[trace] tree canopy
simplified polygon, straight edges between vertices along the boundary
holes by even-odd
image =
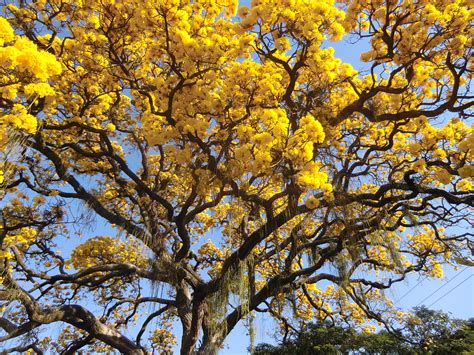
[[[468,260],[473,243],[469,215],[473,203],[474,135],[472,130],[473,10],[470,0],[253,0],[250,7],[239,6],[236,0],[20,0],[3,2],[0,20],[0,195],[0,292],[2,347],[19,351],[70,353],[81,350],[96,352],[113,350],[137,355],[155,350],[166,354],[177,341],[183,354],[214,354],[237,323],[244,320],[251,328],[255,312],[269,312],[284,333],[310,320],[345,322],[371,333],[376,321],[390,329],[406,317],[383,292],[415,272],[427,277],[442,277],[442,264]],[[366,42],[371,48],[360,56],[367,70],[359,70],[337,58],[331,43],[348,40],[347,49],[357,51]],[[181,327],[179,340],[171,330],[172,323]],[[106,226],[97,233],[94,225]]]
[[[259,344],[254,351],[254,355],[290,355],[294,354],[305,355],[356,354],[409,355],[424,354],[449,355],[470,354],[474,349],[474,319],[464,320],[452,319],[450,315],[440,311],[434,311],[423,306],[414,308],[412,315],[404,321],[400,330],[395,333],[390,333],[384,330],[371,334],[359,332],[352,328],[346,328],[342,326],[336,326],[327,322],[321,322],[310,324],[296,333],[292,339],[285,339],[281,345],[277,346],[266,344]]]

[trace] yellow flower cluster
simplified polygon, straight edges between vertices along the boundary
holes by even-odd
[[[321,188],[325,190],[332,190],[332,186],[328,183],[327,185],[328,177],[327,173],[321,171],[321,164],[312,161],[308,162],[298,174],[297,179],[298,184],[303,187],[313,189],[317,189]]]
[[[442,241],[437,238],[434,231],[431,228],[425,227],[417,233],[412,235],[411,233],[407,235],[408,240],[412,243],[412,248],[420,253],[423,253],[429,251],[440,253],[445,250],[445,246]]]
[[[170,330],[162,328],[156,328],[150,338],[150,340],[153,344],[153,348],[158,351],[159,354],[172,354],[173,346],[177,344],[177,341],[175,336]],[[168,326],[172,326],[169,323]]]
[[[35,44],[26,38],[22,37],[18,37],[12,45],[0,48],[0,65],[4,68],[15,69],[21,72],[26,72],[41,81],[45,81],[53,75],[57,75],[61,73],[61,66],[56,59],[55,56],[45,51],[40,51]]]
[[[7,140],[7,127],[23,130],[30,134],[35,133],[37,126],[37,122],[36,118],[28,113],[29,108],[24,104],[23,100],[33,101],[37,98],[41,97],[54,95],[54,91],[48,83],[48,79],[53,76],[61,73],[61,66],[53,54],[38,49],[36,45],[31,41],[24,37],[15,36],[14,32],[8,21],[4,17],[0,17],[0,97],[14,103],[9,111],[0,113],[0,139],[3,145]]]
[[[4,124],[7,124],[18,129],[21,129],[31,134],[35,133],[37,128],[37,121],[35,117],[28,113],[26,108],[20,104],[14,104],[14,105],[9,114],[4,115],[0,117],[3,120]]]
[[[29,245],[34,242],[37,236],[37,230],[29,227],[25,227],[20,229],[13,234],[7,234],[3,241],[2,247],[0,250],[0,258],[4,258],[9,259],[13,258],[12,251],[8,250],[9,246],[13,246],[17,247],[21,251],[27,249]]]
[[[4,17],[0,17],[0,46],[3,47],[5,43],[13,41],[15,35],[13,30],[8,22]]]
[[[204,264],[210,268],[209,275],[216,275],[220,270],[222,266],[222,261],[225,256],[225,251],[222,249],[217,247],[211,240],[208,240],[200,246],[198,250],[198,254],[205,259]]]
[[[128,240],[126,243],[120,240],[109,236],[98,236],[90,239],[75,248],[71,254],[71,262],[75,269],[80,269],[100,265],[119,263],[123,263],[132,264],[141,267],[145,267],[149,264],[146,257],[141,251],[140,245],[135,240]]]
[[[395,26],[403,26],[403,33],[399,32],[394,33],[394,39],[397,43],[397,52],[393,59],[398,64],[409,60],[422,45],[426,54],[439,52],[439,45],[443,43],[455,57],[461,56],[465,48],[470,45],[468,38],[472,38],[472,29],[468,24],[473,15],[467,1],[463,0],[447,1],[440,0],[412,2],[403,0],[397,7],[379,0],[374,1],[343,1],[349,4],[345,24],[346,29],[352,29],[356,28],[364,32],[369,32],[367,14],[373,12],[372,19],[391,28]],[[382,33],[378,33],[372,37],[372,50],[363,54],[362,60],[367,61],[387,55],[388,47],[382,37]],[[426,41],[434,33],[438,34],[436,40]]]
[[[444,274],[443,270],[443,266],[438,262],[434,261],[431,264],[431,266],[430,275],[437,278],[442,278]]]
[[[331,40],[339,40],[345,32],[342,22],[345,16],[344,12],[334,6],[334,1],[330,0],[319,1],[299,0],[280,0],[276,1],[264,0],[255,0],[251,2],[251,8],[243,7],[239,8],[239,14],[242,19],[241,26],[245,29],[250,28],[261,21],[262,30],[266,31],[273,27],[281,24],[285,24],[289,27],[293,28],[295,32],[301,33],[302,37],[319,42],[326,39],[325,32]]]
[[[288,147],[285,152],[285,156],[292,160],[296,166],[302,166],[312,160],[314,155],[314,144],[321,143],[325,140],[325,135],[321,123],[308,113],[300,121],[300,126],[288,140]]]

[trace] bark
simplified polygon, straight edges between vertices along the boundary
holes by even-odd
[[[206,342],[208,343],[204,343],[199,349],[197,353],[199,355],[217,355],[221,345],[214,342]]]
[[[202,326],[203,314],[203,306],[201,302],[191,301],[191,295],[187,286],[184,283],[177,291],[176,301],[178,314],[181,321],[183,333],[182,335],[180,353],[183,355],[190,355],[195,353],[195,349],[198,339],[200,330]]]
[[[208,327],[204,326],[204,331],[202,343],[200,347],[197,352],[198,355],[217,355],[219,350],[224,342],[224,333],[228,334],[230,332],[221,332],[221,334],[215,333],[211,334]]]

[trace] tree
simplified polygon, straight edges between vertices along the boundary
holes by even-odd
[[[80,349],[97,352],[109,350],[140,354],[152,349],[167,353],[175,341],[170,325],[177,322],[183,331],[179,346],[183,354],[216,352],[235,325],[244,319],[251,326],[254,312],[270,312],[285,332],[311,319],[343,321],[371,330],[370,319],[389,325],[400,317],[383,291],[412,273],[441,277],[443,263],[468,260],[473,234],[456,228],[469,226],[469,207],[473,207],[473,151],[471,79],[473,71],[471,10],[467,0],[367,1],[252,0],[252,7],[238,7],[236,0],[146,0],[23,0],[4,3],[0,27],[0,125],[2,140],[1,288],[3,343],[11,349],[71,353]],[[360,72],[337,58],[326,40],[339,41],[343,38],[370,43],[371,49],[360,56],[369,69]],[[55,335],[50,324],[62,324],[62,333]],[[107,226],[96,235],[93,224]]]
[[[257,355],[288,354],[391,354],[399,355],[420,354],[457,354],[467,353],[473,349],[474,343],[472,338],[473,332],[472,322],[454,319],[444,312],[431,310],[423,306],[415,308],[410,316],[404,319],[398,332],[390,333],[384,330],[374,334],[366,334],[353,329],[334,325],[327,322],[312,324],[304,331],[297,334],[296,338],[287,341],[278,346],[274,346],[267,344],[259,344],[253,354]]]
[[[474,329],[471,321],[464,321],[452,318],[446,313],[429,309],[423,306],[414,308],[413,316],[409,318],[405,325],[403,336],[409,341],[413,348],[427,351],[433,354],[459,354],[464,351],[466,352],[473,350],[474,344],[472,337]]]
[[[266,344],[258,344],[254,352],[255,355],[282,355],[299,354],[303,355],[348,354],[415,354],[400,338],[383,331],[373,334],[367,334],[359,332],[354,329],[340,326],[336,326],[327,322],[319,322],[309,325],[304,332],[297,334],[296,338],[287,340],[287,341],[277,346]]]

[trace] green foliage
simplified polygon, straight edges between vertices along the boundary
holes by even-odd
[[[474,318],[467,321],[452,318],[446,313],[428,309],[424,307],[419,307],[414,309],[413,315],[403,324],[402,330],[397,333],[390,333],[384,330],[374,334],[365,334],[354,329],[337,326],[322,322],[309,325],[307,329],[294,339],[283,342],[278,346],[273,346],[269,344],[259,344],[256,348],[254,354],[259,355],[296,355],[367,354],[406,355],[419,354],[445,355],[450,354],[474,354]]]

